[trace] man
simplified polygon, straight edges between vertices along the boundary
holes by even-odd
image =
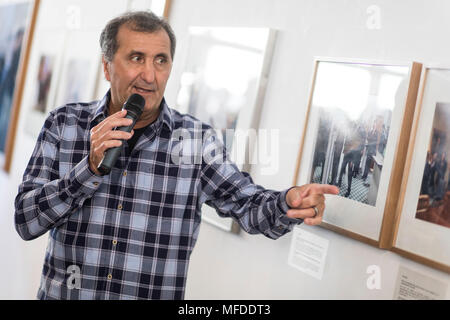
[[[447,166],[446,153],[442,152],[436,165],[436,185],[435,200],[443,200],[445,195],[445,181],[447,170]]]
[[[420,194],[424,194],[429,195],[429,189],[431,170],[431,166],[432,160],[431,155],[429,150],[427,153],[425,166],[422,181],[421,186],[421,190]]]
[[[437,152],[433,152],[429,171],[430,173],[429,184],[428,189],[430,197],[434,199],[437,187],[436,177],[437,175],[437,170],[438,156]]]
[[[339,166],[339,164],[344,145],[345,134],[342,129],[339,126],[335,128],[335,133],[336,139],[334,143],[333,150],[332,174],[330,184],[333,185],[338,185],[337,178]]]
[[[310,181],[314,181],[315,176],[317,167],[320,167],[320,174],[319,179],[315,180],[322,184],[325,164],[325,158],[327,150],[329,136],[330,124],[329,120],[326,118],[326,114],[322,115],[320,118],[319,123],[319,127],[315,149],[314,157],[313,162],[313,169],[311,173],[311,177]]]
[[[349,197],[351,193],[352,184],[352,180],[359,167],[360,160],[362,155],[364,144],[364,138],[360,127],[358,127],[356,123],[349,123],[350,128],[345,140],[345,142],[343,150],[344,156],[339,175],[339,179],[338,186],[341,187],[342,183],[343,176],[347,166],[347,191],[344,196]]]
[[[368,178],[369,171],[374,161],[372,157],[376,155],[376,147],[378,135],[378,133],[376,129],[376,124],[374,121],[372,130],[369,131],[367,135],[367,140],[366,151],[367,149],[366,157],[364,173],[363,174],[362,179],[365,180]],[[365,183],[367,185],[368,185],[366,181]]]
[[[182,115],[167,106],[163,97],[166,84],[170,74],[175,48],[175,38],[172,30],[166,22],[147,12],[126,13],[109,22],[101,34],[104,73],[112,88],[101,102],[86,104],[69,104],[51,112],[42,129],[16,198],[15,228],[23,239],[31,240],[51,230],[38,297],[42,299],[183,299],[189,258],[198,236],[202,203],[213,206],[220,216],[233,218],[249,233],[261,233],[274,240],[292,230],[293,226],[303,221],[310,226],[321,223],[324,207],[324,193],[338,194],[337,188],[325,185],[310,185],[295,187],[279,192],[265,189],[253,183],[248,174],[241,172],[229,160],[223,146],[210,127],[187,115]],[[173,151],[181,142],[173,136],[180,131],[193,136],[202,134],[201,161],[193,163],[173,161]],[[131,133],[114,131],[113,128],[131,124],[120,107],[133,92],[145,97],[144,112]],[[106,150],[113,147],[120,147],[123,152],[109,175],[101,176],[97,168]]]

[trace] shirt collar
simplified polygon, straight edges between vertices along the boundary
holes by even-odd
[[[157,120],[155,122],[156,127],[159,127],[161,124],[166,126],[169,131],[172,131],[173,127],[173,117],[172,112],[168,106],[164,98],[163,97],[160,107],[160,113]],[[107,112],[107,107],[109,103],[110,99],[110,89],[102,99],[98,101],[93,117],[93,121],[100,120],[100,121],[107,117],[108,113]]]
[[[100,120],[98,122],[102,121],[103,119],[107,117],[107,107],[109,103],[110,99],[110,90],[108,90],[108,91],[102,99],[98,101],[96,107],[95,111],[93,115],[92,122],[95,122],[96,120]]]
[[[162,121],[163,125],[165,125],[168,130],[171,131],[172,131],[173,127],[173,117],[171,109],[168,106],[165,100],[165,98],[163,98],[160,107],[161,111],[159,117]]]

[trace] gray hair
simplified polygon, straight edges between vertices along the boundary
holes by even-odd
[[[165,30],[169,37],[170,41],[170,50],[172,61],[175,53],[176,41],[174,32],[168,22],[162,18],[160,18],[153,13],[148,11],[135,11],[133,12],[127,12],[109,21],[103,30],[100,37],[100,44],[102,53],[104,56],[106,61],[111,62],[113,59],[114,55],[117,51],[119,46],[117,39],[117,34],[121,26],[125,24],[133,31],[149,33],[153,33],[161,30]]]

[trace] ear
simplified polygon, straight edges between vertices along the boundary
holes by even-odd
[[[110,64],[108,61],[107,62],[105,58],[102,54],[102,60],[103,70],[106,80],[110,82],[111,81],[110,74],[109,70]]]

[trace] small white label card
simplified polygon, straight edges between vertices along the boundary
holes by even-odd
[[[400,265],[399,269],[394,297],[395,300],[440,300],[445,299],[448,284],[420,273],[406,268]]]
[[[288,261],[289,265],[307,274],[320,280],[322,279],[323,272],[327,253],[329,244],[329,240],[318,236],[305,230],[300,227],[294,227],[293,233]]]

